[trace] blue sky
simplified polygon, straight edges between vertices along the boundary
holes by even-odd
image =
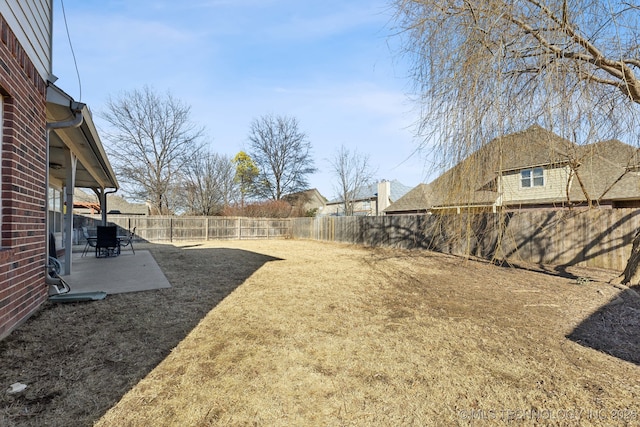
[[[426,180],[424,159],[413,152],[417,147],[413,125],[417,118],[416,108],[407,95],[412,82],[407,78],[407,65],[398,52],[397,39],[391,38],[390,20],[392,12],[386,0],[322,0],[269,0],[117,1],[65,0],[64,4],[71,42],[77,61],[81,84],[80,89],[64,23],[61,2],[54,2],[54,33],[53,72],[59,79],[56,84],[76,99],[90,105],[99,129],[106,125],[98,116],[109,96],[116,98],[119,94],[148,85],[160,92],[169,91],[192,108],[192,120],[206,128],[207,140],[212,151],[232,156],[246,147],[247,134],[252,120],[265,114],[294,115],[311,142],[317,172],[310,177],[310,184],[330,199],[335,195],[335,182],[328,161],[341,145],[369,154],[378,179],[396,179],[411,187]]]

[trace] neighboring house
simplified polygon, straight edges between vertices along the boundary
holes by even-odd
[[[102,214],[101,206],[98,200],[98,195],[89,193],[80,189],[76,188],[74,195],[74,207],[73,211],[74,217],[73,223],[74,227],[74,242],[78,244],[85,241],[84,228],[91,235],[95,235],[96,231],[96,225],[103,221],[100,219],[96,219],[95,215]],[[108,210],[106,217],[110,222],[116,216],[146,216],[150,214],[150,210],[148,205],[143,203],[130,203],[122,197],[115,194],[107,194],[107,201]]]
[[[353,211],[355,216],[371,216],[384,215],[383,210],[401,198],[412,189],[396,180],[390,181],[384,180],[367,186],[358,190],[353,198],[354,207]],[[322,215],[340,216],[344,215],[345,209],[343,198],[337,198],[328,202]]]
[[[108,210],[107,215],[111,214],[132,215],[149,215],[149,206],[144,203],[131,203],[122,197],[115,194],[108,194],[107,199]],[[76,189],[74,193],[74,214],[79,215],[93,215],[101,213],[101,209],[98,196],[95,194],[88,193],[80,189]]]
[[[142,216],[150,214],[150,207],[145,203],[132,203],[128,201],[122,197],[115,194],[111,194],[108,198],[108,214],[119,214],[124,215],[135,216],[142,215]]]
[[[595,205],[604,208],[640,207],[640,159],[636,148],[616,140],[606,141],[580,146],[538,126],[533,126],[527,130],[495,139],[462,161],[429,184],[421,184],[384,211],[388,215],[429,213],[451,213],[489,211],[495,212],[498,208],[510,210],[563,208]]]
[[[0,115],[2,119],[2,143],[0,169],[2,177],[1,197],[0,304],[0,340],[31,315],[48,297],[45,275],[49,252],[49,235],[53,235],[56,247],[64,257],[66,274],[71,270],[71,250],[71,234],[63,231],[72,229],[72,209],[64,209],[73,204],[73,187],[94,188],[104,196],[107,188],[118,189],[117,181],[104,152],[87,106],[77,102],[53,84],[56,79],[52,72],[52,0],[0,0]]]
[[[306,216],[311,213],[315,213],[315,215],[322,215],[326,205],[327,200],[316,188],[286,195],[281,198],[291,205],[297,216]]]

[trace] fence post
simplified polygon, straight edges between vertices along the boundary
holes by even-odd
[[[209,239],[209,217],[207,216],[205,216],[205,241],[206,243]]]
[[[170,242],[173,242],[173,219],[174,218],[170,217],[169,231],[170,237]]]

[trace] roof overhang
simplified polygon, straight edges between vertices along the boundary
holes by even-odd
[[[82,123],[76,127],[52,128],[49,135],[49,173],[51,177],[66,183],[68,150],[72,152],[78,159],[75,178],[75,187],[87,188],[118,189],[119,187],[115,174],[108,159],[92,119],[91,113],[86,105],[75,102],[71,97],[56,86],[50,83],[47,88],[46,113],[48,123],[66,122],[73,119],[77,112],[81,113],[83,117]]]
[[[552,167],[554,168],[567,166],[571,163],[570,160],[565,160],[561,161],[558,161],[542,163],[533,164],[525,165],[510,167],[506,167],[500,171],[493,171],[498,177],[501,173],[518,172],[524,170],[538,168]]]

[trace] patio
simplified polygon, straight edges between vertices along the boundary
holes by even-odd
[[[61,277],[71,286],[71,294],[85,292],[97,292],[101,291],[112,294],[150,290],[165,288],[171,288],[170,284],[155,260],[148,250],[136,250],[135,254],[129,250],[123,250],[120,256],[104,258],[97,258],[90,252],[87,256],[81,257],[82,250],[74,249],[72,256],[72,274]]]

